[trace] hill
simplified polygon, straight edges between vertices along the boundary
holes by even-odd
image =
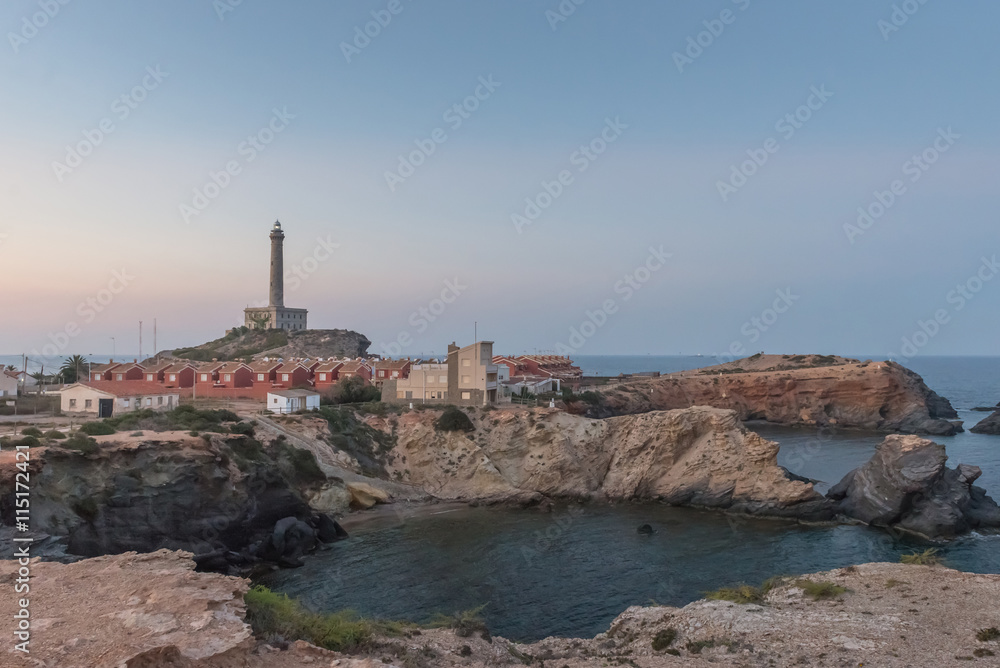
[[[321,357],[357,357],[366,355],[371,340],[359,333],[343,329],[290,331],[280,330],[251,330],[241,327],[233,330],[223,338],[196,346],[160,352],[160,357],[200,361],[246,359],[265,357],[289,358],[294,357],[316,358]]]

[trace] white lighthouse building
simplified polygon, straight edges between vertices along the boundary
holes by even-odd
[[[288,308],[284,307],[283,270],[283,247],[284,235],[280,222],[275,221],[270,234],[271,250],[269,305],[265,307],[249,308],[245,309],[245,326],[252,329],[270,329],[303,330],[307,329],[307,309]]]

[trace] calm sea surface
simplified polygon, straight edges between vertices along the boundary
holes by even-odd
[[[382,519],[355,530],[351,538],[309,558],[304,568],[272,574],[263,583],[298,597],[313,609],[330,611],[351,608],[369,616],[426,620],[435,612],[452,613],[486,604],[484,614],[493,632],[519,640],[535,640],[549,635],[592,636],[606,629],[611,620],[630,605],[660,603],[680,606],[700,597],[704,591],[735,582],[758,582],[776,574],[797,574],[869,561],[894,560],[918,546],[894,540],[883,532],[861,527],[802,527],[788,522],[732,519],[716,513],[651,504],[629,504],[617,506],[568,506],[549,513],[493,509],[463,509],[404,519]],[[856,432],[824,432],[753,425],[754,429],[783,446],[778,460],[795,472],[819,480],[821,491],[870,457],[881,435]],[[969,411],[971,407],[995,405],[1000,399],[1000,358],[923,357],[907,362],[937,392],[950,399],[969,427],[988,414]],[[1000,438],[966,433],[937,440],[947,446],[952,467],[959,462],[979,465],[985,473],[978,483],[1000,496]],[[643,371],[673,372],[712,364],[708,357],[580,356],[577,361],[588,376]],[[949,565],[968,571],[1000,573],[1000,536],[973,535],[946,545],[941,552]],[[639,536],[635,527],[648,522],[657,530],[653,536]]]

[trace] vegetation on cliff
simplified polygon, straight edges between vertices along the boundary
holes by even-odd
[[[266,356],[277,358],[302,357],[312,358],[341,357],[358,357],[366,354],[371,341],[363,335],[349,330],[304,330],[298,331],[249,329],[245,327],[237,327],[221,338],[200,345],[163,352],[161,356],[198,361],[227,361]]]

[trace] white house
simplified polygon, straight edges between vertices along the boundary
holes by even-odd
[[[16,397],[19,383],[19,374],[15,372],[11,372],[5,369],[0,374],[0,397]]]
[[[302,410],[317,410],[320,406],[320,394],[315,391],[300,389],[292,390],[276,390],[267,393],[267,409],[272,412],[281,414],[292,413]]]
[[[146,409],[157,410],[171,410],[179,406],[180,396],[176,391],[158,384],[144,381],[93,381],[73,384],[64,388],[61,392],[61,408],[63,413],[92,415],[101,418],[108,418],[120,413]]]

